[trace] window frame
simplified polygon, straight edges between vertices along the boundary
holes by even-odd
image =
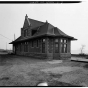
[[[59,53],[59,39],[57,37],[54,42],[55,43],[55,53]],[[57,44],[58,46],[57,48],[56,46]]]
[[[46,40],[44,37],[42,40],[42,53],[46,53],[45,46],[46,48],[46,42],[45,44]],[[44,50],[43,48],[44,46]],[[43,42],[43,40],[44,40],[44,41]]]
[[[24,37],[27,37],[28,35],[28,29],[24,29]]]
[[[68,43],[68,40],[64,38],[61,38],[60,40],[61,46],[60,44],[61,48],[60,46],[61,50],[61,53],[68,53],[67,49],[68,45],[67,47]],[[67,46],[64,46],[65,45]]]

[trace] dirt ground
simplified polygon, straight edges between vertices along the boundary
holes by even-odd
[[[37,86],[37,84],[43,82],[47,82],[48,84],[48,86],[88,86],[88,63],[80,62],[69,61],[55,60],[50,61],[46,60],[39,59],[27,57],[22,56],[10,55],[4,54],[0,54],[0,86]]]

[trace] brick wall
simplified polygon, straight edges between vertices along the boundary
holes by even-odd
[[[68,47],[67,52],[68,53],[61,53],[60,50],[60,43],[59,46],[59,52],[57,53],[55,53],[55,42],[54,44],[55,38],[43,37],[46,39],[45,46],[46,46],[45,49],[45,53],[42,53],[42,39],[44,38],[38,38],[39,43],[38,46],[38,48],[36,44],[37,44],[36,41],[37,39],[34,40],[34,45],[32,48],[32,40],[28,41],[28,52],[24,52],[24,42],[22,45],[22,49],[21,53],[19,48],[16,53],[19,55],[23,55],[28,56],[39,58],[46,58],[50,60],[55,59],[67,59],[71,57],[70,48],[70,40],[68,40],[67,49]],[[20,44],[16,45],[20,48]],[[60,37],[59,39],[59,44],[60,42]]]
[[[47,58],[48,60],[52,60],[53,58],[53,38],[47,37],[47,46],[46,44],[47,48]]]
[[[33,43],[34,46],[32,48],[32,40],[26,42],[28,42],[28,52],[24,52],[24,41],[22,44],[22,50],[20,52],[20,44],[17,44],[18,50],[16,52],[17,55],[23,55],[33,57],[40,58],[44,58],[42,59],[47,58],[47,47],[45,47],[45,51],[45,53],[42,53],[42,40],[43,38],[38,38],[38,43],[39,41],[38,48],[37,45],[36,39],[37,40],[36,38],[33,42],[34,44]],[[47,45],[47,42],[45,42],[45,46]],[[45,40],[46,38],[44,36]]]
[[[66,60],[71,58],[71,46],[69,38],[67,41],[67,53],[61,53],[60,51],[60,59],[62,59]]]
[[[71,51],[70,46],[71,48],[70,40],[68,40],[67,45],[67,53],[61,53],[61,48],[60,43],[61,45],[60,40],[60,38],[56,37],[57,38],[48,38],[48,44],[47,42],[48,46],[48,48],[47,52],[48,50],[47,55],[49,59],[66,59],[71,58],[71,56],[70,49]],[[59,45],[59,52],[57,53],[55,53],[55,39],[58,39]]]

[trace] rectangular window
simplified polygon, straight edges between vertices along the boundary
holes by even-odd
[[[28,42],[26,42],[26,52],[28,52]]]
[[[63,43],[63,39],[61,39],[61,43]]]
[[[67,41],[68,40],[64,39],[64,43],[67,43]]]
[[[24,37],[28,36],[28,29],[25,29],[24,32]]]
[[[45,42],[45,39],[42,39],[42,42]]]
[[[61,53],[63,53],[63,44],[61,44]]]
[[[55,39],[55,43],[58,43],[58,39]]]
[[[55,53],[59,53],[59,40],[57,39],[55,39]]]
[[[59,51],[59,44],[56,43],[55,46],[55,53],[58,53]]]
[[[64,53],[67,53],[67,44],[64,44]]]
[[[26,52],[26,41],[24,44],[24,52]]]
[[[67,53],[67,40],[65,39],[61,39],[61,53]]]
[[[45,53],[45,39],[42,39],[42,53]]]
[[[42,53],[45,53],[45,43],[42,43]]]

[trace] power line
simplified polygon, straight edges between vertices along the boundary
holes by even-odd
[[[10,39],[1,34],[0,35],[10,40],[13,40],[11,39]]]

